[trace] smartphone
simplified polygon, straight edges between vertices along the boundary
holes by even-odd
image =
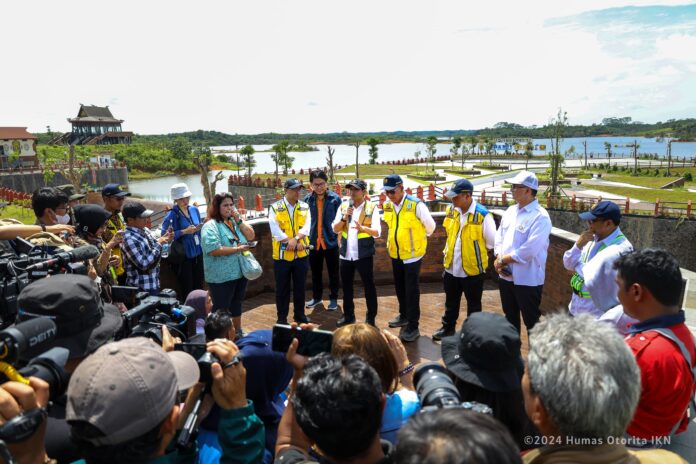
[[[174,346],[174,350],[178,351],[182,351],[189,354],[197,360],[204,354],[208,351],[206,351],[207,346],[206,344],[194,343],[176,343]]]
[[[297,338],[299,342],[297,353],[309,357],[325,352],[330,352],[332,347],[333,333],[328,331],[320,330],[303,330],[299,328],[293,329],[288,325],[275,324],[273,328],[272,333],[272,349],[275,351],[286,353],[293,339]]]
[[[251,241],[246,244],[250,247],[248,248],[255,248],[257,246],[258,242],[259,241]]]

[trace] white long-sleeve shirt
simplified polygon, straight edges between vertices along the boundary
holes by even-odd
[[[583,290],[590,293],[591,298],[583,298],[573,293],[569,307],[571,314],[576,315],[588,313],[598,318],[608,310],[620,304],[617,297],[618,286],[615,282],[617,272],[613,268],[613,264],[620,255],[633,250],[631,242],[627,238],[622,239],[618,238],[622,233],[619,227],[603,240],[598,241],[596,235],[593,241],[587,243],[581,250],[576,244],[564,253],[563,260],[564,267],[579,274],[584,280]],[[586,263],[582,258],[583,254],[587,254]]]
[[[311,228],[311,211],[306,203],[298,200],[295,205],[290,205],[284,197],[282,200],[285,204],[291,219],[294,218],[294,211],[297,206],[301,204],[305,206],[308,209],[305,223],[303,227],[295,233],[300,234],[304,236],[309,236]],[[276,219],[276,214],[273,208],[269,208],[269,225],[271,233],[274,239],[279,242],[288,238],[288,235],[283,232]]]
[[[453,258],[452,263],[449,268],[445,269],[452,276],[463,278],[468,276],[462,267],[461,242],[461,233],[458,233],[453,252]],[[483,233],[486,249],[492,249],[495,243],[496,229],[495,222],[492,214],[488,213],[484,218],[483,225]],[[460,213],[460,232],[466,222],[469,214],[473,214],[477,205],[477,201],[473,200],[468,210],[462,214],[461,208],[455,207],[453,208]],[[484,263],[484,267],[487,266],[488,263]]]
[[[354,206],[350,224],[348,224],[348,235],[346,247],[346,256],[340,256],[340,259],[354,261],[359,259],[358,254],[358,230],[355,228],[354,223],[360,216],[363,210],[365,204],[365,200],[358,206]],[[380,237],[381,233],[381,227],[379,211],[378,207],[376,205],[373,209],[370,229],[377,229],[377,234],[376,238]],[[343,215],[341,208],[338,208],[336,215],[332,223],[332,227],[341,222]]]
[[[552,227],[550,218],[547,211],[542,206],[535,200],[523,207],[516,204],[509,207],[502,216],[500,226],[496,233],[495,246],[495,256],[510,255],[514,261],[508,265],[512,275],[508,276],[501,275],[500,278],[510,281],[516,285],[529,286],[538,286],[544,284],[545,276],[545,269],[549,243],[549,237]]]
[[[425,228],[426,234],[429,238],[432,234],[437,226],[427,206],[423,201],[418,201],[416,209],[416,217],[418,218]],[[404,195],[398,205],[394,203],[395,214],[398,214],[403,205],[406,195]],[[403,260],[404,265],[405,264],[416,262],[422,259],[422,257],[418,257],[416,258],[411,258]]]

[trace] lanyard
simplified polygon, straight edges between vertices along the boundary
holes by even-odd
[[[603,241],[600,245],[595,255],[595,256],[608,246],[616,244],[626,238],[623,234],[618,234],[607,246]],[[595,245],[590,246],[592,247],[588,247],[585,253],[583,253],[582,260],[583,263],[587,263],[590,254]]]

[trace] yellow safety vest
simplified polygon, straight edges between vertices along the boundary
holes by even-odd
[[[374,237],[364,232],[358,232],[358,259],[371,256],[375,254]],[[364,200],[364,205],[357,220],[364,227],[372,228],[372,216],[375,206],[370,200]],[[347,252],[348,228],[352,225],[345,222],[341,231],[342,242],[339,251],[341,256],[345,257]],[[341,205],[341,215],[345,215],[349,207],[349,203],[344,201]],[[355,222],[355,218],[351,218],[351,222]]]
[[[117,214],[111,216],[106,223],[106,227],[103,239],[107,244],[119,230],[126,230],[125,222],[120,212],[115,213]],[[114,269],[117,276],[122,276],[125,272],[124,262],[121,250],[119,245],[112,250],[112,256],[118,256],[120,260],[119,266]],[[116,221],[113,220],[115,216]]]
[[[394,205],[391,201],[386,201],[383,205],[383,220],[387,223],[388,227],[387,245],[389,256],[394,259],[399,259],[403,260],[422,257],[425,254],[427,245],[427,236],[425,227],[417,216],[415,211],[420,200],[410,195],[406,195],[403,201],[403,205],[397,215]]]
[[[291,238],[295,237],[300,229],[305,225],[307,217],[309,213],[309,207],[305,202],[299,201],[295,205],[293,217],[291,218],[284,199],[282,199],[270,206],[275,213],[276,220],[280,228],[287,236]],[[308,250],[298,251],[288,251],[285,249],[286,243],[282,243],[274,239],[272,243],[273,249],[273,259],[291,261],[308,256]],[[302,242],[306,248],[309,244],[308,237],[303,237]]]
[[[447,270],[452,264],[457,237],[461,236],[461,247],[462,269],[469,277],[484,273],[488,265],[488,254],[483,232],[483,221],[488,212],[486,208],[477,204],[474,212],[468,215],[464,227],[460,227],[461,213],[455,209],[452,204],[447,207],[446,214],[443,225],[447,233],[447,239],[444,251],[444,266]]]

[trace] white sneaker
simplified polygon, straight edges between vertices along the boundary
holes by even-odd
[[[306,308],[313,308],[317,306],[322,303],[322,300],[317,300],[313,299],[306,303]]]

